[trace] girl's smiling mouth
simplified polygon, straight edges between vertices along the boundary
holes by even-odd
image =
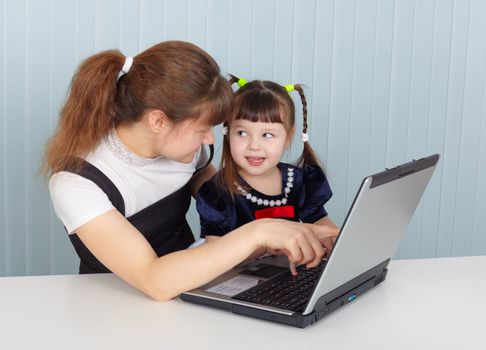
[[[245,157],[249,164],[253,166],[258,166],[262,164],[265,159],[264,157]]]

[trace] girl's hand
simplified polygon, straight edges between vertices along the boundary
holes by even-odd
[[[326,216],[311,225],[314,226],[313,231],[316,235],[316,237],[326,249],[328,253],[333,249],[335,242],[340,231],[340,228],[338,227]]]

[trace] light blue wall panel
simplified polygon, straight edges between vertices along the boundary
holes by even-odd
[[[134,56],[139,52],[140,30],[140,2],[137,0],[122,0],[120,3],[120,19],[119,42],[117,46],[122,53],[129,56]]]
[[[294,5],[294,1],[290,0],[280,0],[275,2],[275,41],[274,46],[275,64],[272,77],[274,80],[278,78],[280,80],[284,82],[291,82],[293,77],[291,72],[292,62],[292,56],[294,40],[293,32],[294,28]]]
[[[486,254],[486,139],[486,21],[486,4],[480,0],[339,0],[254,0],[248,1],[226,0],[0,0],[0,165],[0,275],[71,273],[77,270],[77,260],[64,229],[53,213],[45,180],[37,174],[46,140],[53,131],[73,73],[82,60],[100,50],[116,48],[131,56],[162,40],[187,40],[206,49],[219,63],[222,71],[250,79],[272,79],[280,83],[304,83],[308,103],[311,144],[325,165],[335,195],[327,208],[334,221],[341,225],[363,176],[437,151],[443,157],[395,257],[408,258]],[[297,114],[297,133],[285,160],[294,161],[303,149],[300,139],[302,107],[298,94],[293,93]],[[197,213],[192,207],[188,218],[197,236],[199,231]],[[221,135],[217,126],[215,166],[219,166]]]
[[[313,1],[306,0],[295,2],[293,10],[293,25],[292,58],[290,76],[290,81],[277,81],[284,85],[290,83],[299,83],[305,86],[305,93],[308,106],[308,114],[309,121],[313,119],[313,114],[309,113],[312,109],[313,103],[312,95],[313,87],[314,65],[315,39],[314,35],[316,22],[316,3]],[[302,126],[302,102],[300,96],[296,91],[291,94],[295,104],[296,116],[296,131],[292,146],[289,153],[290,157],[286,160],[290,162],[297,160],[303,149],[301,138]],[[310,137],[320,137],[311,128],[308,131]]]
[[[95,15],[96,11],[96,0],[85,0],[83,1],[76,1],[74,5],[73,13],[74,19],[74,55],[76,67],[83,60],[95,52],[95,39],[96,27],[95,23],[96,17]],[[52,17],[56,16],[60,5],[62,10],[62,4],[58,3],[59,4],[54,3],[52,11]],[[133,18],[127,23],[137,23]],[[52,115],[54,123],[56,122],[56,114]],[[72,10],[67,7],[64,11],[70,12]],[[136,45],[133,52],[138,52],[138,48]],[[126,26],[122,28],[132,28],[131,24]],[[122,11],[121,15],[124,19],[124,12]],[[122,43],[127,43],[124,39]]]
[[[187,40],[188,32],[188,2],[189,0],[181,1],[164,1],[164,9],[162,21],[163,21],[163,26],[164,40]]]
[[[481,131],[479,152],[478,167],[477,188],[474,197],[474,209],[473,232],[471,243],[471,255],[478,255],[483,254],[486,250],[486,217],[484,213],[486,206],[486,156],[485,158],[486,150],[486,89],[484,84],[483,87],[483,102],[481,108],[481,128],[480,126]],[[486,76],[482,79],[486,80]]]
[[[440,233],[437,243],[437,256],[448,256],[452,254],[453,248],[454,224],[456,211],[457,184],[459,169],[459,149],[461,134],[461,129],[463,114],[463,106],[465,83],[466,60],[467,48],[467,40],[469,23],[470,5],[470,1],[454,1],[451,25],[452,27],[450,43],[449,64],[449,73],[447,107],[445,118],[441,120],[445,125],[445,139],[443,151],[442,166],[441,190],[440,215],[438,232]]]
[[[5,0],[4,9],[4,17],[3,21],[5,42],[4,63],[8,69],[4,68],[5,100],[4,98],[5,137],[4,141],[5,147],[4,153],[6,157],[3,164],[5,180],[4,194],[5,200],[5,229],[7,233],[5,239],[6,273],[15,275],[26,273],[26,222],[25,218],[26,204],[26,176],[29,176],[26,170],[25,158],[26,152],[25,138],[24,134],[26,114],[26,12],[26,5],[24,1]]]
[[[334,23],[334,1],[330,0],[316,2],[316,17],[314,39],[314,59],[313,66],[314,74],[312,78],[312,83],[313,89],[306,94],[312,96],[312,102],[310,118],[309,122],[311,143],[313,148],[320,153],[321,159],[324,163],[327,158],[328,154],[330,111],[329,112],[331,89],[332,55],[333,45]],[[323,165],[327,168],[327,164]]]
[[[273,70],[275,55],[274,47],[275,37],[275,0],[265,1],[254,1],[252,5],[252,10],[250,19],[251,27],[241,26],[247,31],[245,36],[250,38],[251,42],[251,71],[249,76],[261,79],[272,79],[269,76]],[[237,25],[241,25],[236,16],[235,19]]]
[[[95,18],[90,19],[86,17],[87,22],[80,21],[77,15],[77,7],[80,8],[82,2],[77,3],[73,1],[53,0],[51,7],[51,33],[50,38],[51,42],[50,81],[50,111],[49,115],[51,128],[50,133],[54,130],[57,124],[57,120],[60,109],[66,97],[66,92],[74,72],[79,62],[76,56],[76,44],[78,40],[76,35],[78,27],[82,32],[86,26],[88,34],[89,33],[90,23],[95,23]],[[51,273],[67,273],[71,271],[76,271],[75,255],[61,223],[56,218],[52,209],[51,211],[51,230],[50,234],[51,246]],[[87,9],[91,3],[89,1],[82,5],[82,10]],[[95,15],[94,9],[90,14]],[[93,52],[86,52],[90,54]]]
[[[346,199],[348,176],[350,134],[351,124],[350,126],[352,99],[353,65],[354,60],[356,13],[355,1],[348,0],[344,1],[336,1],[334,5],[334,29],[332,57],[331,87],[330,102],[330,118],[328,134],[328,148],[327,163],[328,173],[333,190],[336,195],[328,207],[330,212],[334,213],[333,218],[338,223],[343,223],[347,207]]]
[[[396,163],[402,162],[406,160],[407,146],[407,138],[409,122],[408,118],[410,106],[410,88],[412,55],[413,51],[414,17],[415,14],[413,1],[396,1],[394,11],[394,27],[390,90],[389,111],[388,131],[387,138],[387,151],[386,158],[387,162]]]
[[[375,55],[375,46],[368,43],[375,42],[376,32],[376,23],[377,5],[376,1],[370,1],[368,2],[357,2],[355,17],[352,71],[352,79],[350,87],[351,94],[349,132],[349,155],[346,166],[348,175],[346,184],[345,202],[345,206],[349,207],[354,199],[355,194],[362,178],[369,174],[369,157],[370,153],[369,146],[371,139],[371,133],[372,123],[371,123],[373,95],[373,82]]]
[[[434,10],[433,27],[432,57],[431,70],[429,120],[427,128],[427,153],[431,153],[435,152],[443,154],[443,150],[445,139],[445,124],[444,120],[447,112],[447,107],[449,76],[449,65],[452,19],[453,2],[452,1],[443,1],[440,7],[436,5]],[[422,216],[422,230],[420,252],[420,256],[425,257],[434,257],[437,253],[438,231],[440,212],[440,207],[436,204],[441,202],[441,191],[442,167],[438,167],[434,176],[434,181],[431,182],[427,193],[423,201],[423,209],[426,214]]]
[[[208,0],[207,21],[207,32],[206,45],[205,49],[210,52],[219,64],[221,69],[226,72],[228,71],[229,47],[229,25],[231,2],[229,1]]]
[[[140,25],[139,52],[146,48],[151,46],[159,42],[163,39],[164,32],[163,34],[164,24],[163,26],[164,1],[156,0],[140,0]]]
[[[486,28],[486,23],[482,14],[486,12],[486,5],[483,1],[473,0],[470,5],[466,58],[462,113],[462,122],[460,128],[459,158],[456,203],[456,211],[461,213],[454,220],[452,245],[453,245],[452,255],[466,255],[470,253],[473,230],[475,195],[478,182],[478,163],[480,158],[479,147],[481,130],[480,125],[485,116],[476,112],[482,110],[484,101],[484,95],[486,51],[486,42],[485,38]]]
[[[371,46],[374,46],[373,86],[372,105],[370,120],[371,126],[370,143],[368,147],[369,153],[369,171],[372,172],[387,166],[386,158],[388,125],[390,92],[391,81],[394,25],[394,2],[383,0],[379,0],[376,5],[376,32],[374,42]]]
[[[26,188],[25,202],[26,206],[24,214],[26,239],[26,274],[41,274],[50,272],[50,263],[51,249],[50,240],[46,239],[46,235],[39,234],[39,229],[48,228],[50,223],[50,203],[47,188],[42,177],[29,175],[36,173],[41,166],[42,148],[37,146],[44,144],[49,135],[49,105],[45,103],[44,91],[49,86],[50,76],[48,67],[50,62],[50,23],[51,6],[38,2],[28,2],[26,9],[26,100],[25,104],[26,114],[24,135],[26,151],[25,156],[26,174],[25,178]]]
[[[6,198],[5,194],[6,182],[6,169],[5,165],[6,159],[6,113],[5,96],[6,92],[5,83],[5,70],[4,49],[6,45],[4,34],[4,25],[0,25],[0,114],[1,112],[0,119],[0,275],[3,276],[7,274],[6,253],[7,247],[6,242],[6,220],[5,216],[6,212]],[[5,17],[4,12],[5,2],[4,0],[0,0],[0,17],[2,20],[2,24]]]
[[[206,46],[207,14],[207,0],[188,0],[188,33],[187,40],[201,47],[205,48]]]
[[[227,69],[227,73],[243,78],[251,77],[252,63],[252,29],[253,25],[252,23],[253,1],[231,1],[229,11],[229,39],[228,48],[229,46]]]
[[[427,137],[429,113],[432,52],[433,46],[434,1],[416,1],[414,7],[413,34],[411,61],[409,109],[407,119],[408,121],[407,132],[403,134],[407,137],[406,148],[406,159],[420,158],[427,146]],[[405,237],[401,245],[399,253],[401,258],[416,258],[420,257],[420,253],[423,213],[423,203],[421,203],[418,208],[409,226],[408,234]]]
[[[121,6],[120,1],[116,0],[96,0],[95,21],[95,50],[97,51],[119,46],[120,17],[121,11]]]

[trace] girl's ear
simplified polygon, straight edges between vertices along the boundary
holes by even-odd
[[[292,128],[290,132],[288,133],[287,137],[287,141],[285,145],[285,148],[288,148],[290,145],[293,139],[295,132],[295,128],[296,127]]]

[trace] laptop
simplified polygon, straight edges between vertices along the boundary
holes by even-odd
[[[394,254],[431,177],[439,159],[439,154],[429,156],[409,162],[364,178],[346,217],[331,253],[318,267],[309,269],[299,265],[297,276],[291,276],[285,255],[260,258],[246,265],[235,267],[207,284],[193,290],[181,294],[181,300],[226,310],[235,313],[303,328],[316,322],[343,306],[357,299],[361,295],[384,281],[387,275],[389,262]]]

